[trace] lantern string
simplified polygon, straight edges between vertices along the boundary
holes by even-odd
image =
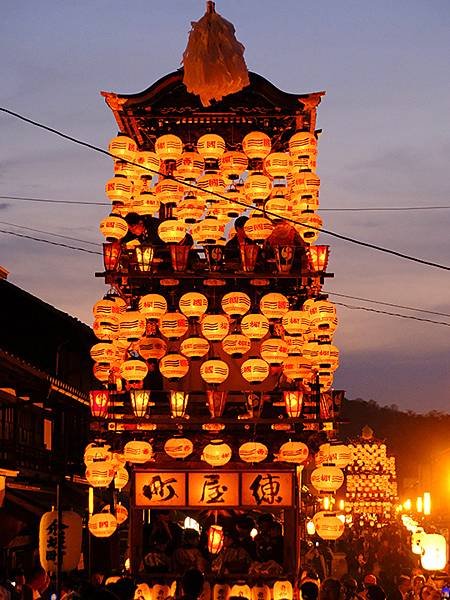
[[[390,249],[341,234],[326,229],[303,223],[291,218],[287,217],[283,219],[296,225],[307,226],[312,229],[342,240],[354,244],[398,257],[403,259],[448,271],[450,271],[450,266],[441,264],[415,257]],[[110,157],[114,160],[117,160],[117,156],[101,148],[26,117],[3,107],[0,107],[0,111],[32,125],[45,130],[67,140]],[[203,192],[203,188],[195,184],[177,178],[172,175],[168,175],[158,170],[147,167],[126,159],[120,159],[126,163],[160,176],[164,178],[172,180],[185,186]],[[279,218],[280,215],[256,206],[251,208],[262,214]],[[218,193],[211,191],[211,196],[217,197],[223,200],[229,201],[229,199]],[[233,202],[248,209],[248,204],[234,199]]]

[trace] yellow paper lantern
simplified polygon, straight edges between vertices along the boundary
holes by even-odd
[[[244,153],[236,151],[231,151],[223,153],[219,160],[220,173],[226,178],[233,180],[239,179],[246,170],[248,165],[248,158]]]
[[[159,369],[162,375],[170,381],[176,381],[181,379],[188,373],[189,369],[189,363],[187,359],[181,354],[174,353],[170,353],[163,357],[159,362]]]
[[[266,459],[268,455],[268,450],[267,446],[261,443],[257,442],[246,442],[239,447],[239,456],[242,461],[249,463],[258,463]]]
[[[263,314],[269,319],[281,319],[289,310],[289,301],[287,297],[280,293],[276,292],[271,292],[263,296],[260,301],[260,309]]]
[[[129,137],[120,133],[119,135],[111,139],[108,146],[108,152],[113,155],[115,159],[133,162],[137,151],[137,145],[135,141]]]
[[[122,357],[122,353],[113,343],[109,342],[104,342],[102,343],[98,343],[93,346],[90,351],[90,355],[93,360],[101,365],[110,365],[119,361]]]
[[[119,331],[119,317],[115,315],[105,315],[99,320],[95,320],[93,324],[93,331],[96,337],[101,340],[113,340],[118,337]]]
[[[133,193],[133,181],[122,175],[117,175],[107,181],[105,185],[105,193],[111,202],[116,205],[127,205],[132,197]]]
[[[104,235],[107,240],[120,240],[127,234],[128,230],[128,225],[125,220],[121,217],[116,215],[109,215],[103,219],[100,223],[100,232]]]
[[[86,446],[84,454],[84,462],[86,466],[89,466],[100,463],[107,463],[111,462],[112,458],[112,454],[110,450],[110,446],[103,443],[91,443]]]
[[[203,135],[198,139],[196,147],[198,152],[207,160],[216,160],[220,158],[224,153],[226,148],[225,141],[222,137],[216,134],[212,133],[208,133]]]
[[[447,562],[447,544],[446,539],[443,535],[437,534],[426,534],[422,541],[422,546],[423,552],[421,556],[421,565],[425,570],[432,571],[437,571],[445,569]]]
[[[151,444],[148,442],[140,440],[133,440],[125,444],[123,454],[126,461],[130,463],[137,464],[142,464],[147,462],[153,458],[153,450]]]
[[[249,201],[253,203],[260,204],[269,197],[272,187],[270,178],[260,173],[253,173],[247,176],[244,186],[244,193]]]
[[[89,465],[85,472],[86,479],[91,486],[96,488],[107,487],[109,486],[113,479],[115,474],[115,470],[111,462],[101,462]]]
[[[174,437],[167,440],[164,445],[164,450],[166,454],[172,458],[177,459],[181,459],[185,458],[190,455],[193,451],[193,445],[192,441],[187,438],[181,437]]]
[[[88,526],[89,530],[92,535],[96,537],[103,538],[109,537],[116,531],[117,527],[117,520],[111,513],[107,512],[102,512],[93,515],[89,517]]]
[[[187,338],[181,342],[180,349],[181,354],[187,357],[195,360],[200,358],[204,356],[209,352],[210,346],[209,342],[205,339],[201,337],[191,337]]]
[[[287,580],[279,580],[275,582],[273,588],[273,600],[292,600],[293,596],[293,588],[291,583]]]
[[[242,334],[232,334],[225,337],[222,341],[222,347],[225,353],[229,355],[234,358],[240,358],[249,351],[251,347],[251,343],[250,339],[246,336]]]
[[[182,313],[188,318],[192,317],[197,318],[202,316],[206,311],[208,307],[208,301],[207,297],[203,294],[198,292],[189,292],[182,295],[179,300],[179,306]]]
[[[163,339],[156,337],[149,336],[151,337],[144,337],[139,340],[138,347],[138,352],[145,360],[154,359],[158,360],[164,356],[167,352],[167,343]]]
[[[317,535],[323,539],[328,540],[336,540],[344,533],[345,526],[341,519],[334,513],[328,513],[324,511],[314,514],[313,520]]]
[[[226,464],[230,461],[232,454],[231,447],[222,440],[218,439],[212,441],[204,447],[201,459],[203,460],[212,466],[222,466]]]
[[[138,164],[139,166],[137,170],[142,175],[146,177],[154,177],[160,170],[160,159],[156,153],[151,151],[138,151],[135,157],[134,162]]]
[[[158,235],[165,243],[170,244],[177,244],[182,241],[185,237],[187,232],[187,227],[185,223],[177,219],[169,219],[162,222],[158,227]]]
[[[238,597],[243,599],[241,600],[251,600],[251,591],[250,587],[246,584],[237,583],[232,586],[231,589],[230,593],[230,597]]]
[[[296,380],[308,380],[311,376],[311,361],[303,356],[293,355],[289,355],[287,359],[285,359],[282,366],[284,375],[289,379]]]
[[[288,334],[293,336],[300,335],[306,335],[310,330],[310,316],[308,311],[300,310],[290,310],[284,314],[282,318],[282,324],[284,329]]]
[[[143,380],[147,376],[148,372],[148,367],[145,361],[141,360],[132,359],[122,362],[120,368],[120,374],[122,378],[129,382],[138,382]]]
[[[211,359],[203,362],[200,368],[200,374],[203,380],[210,384],[220,384],[224,382],[229,376],[229,368],[227,364],[223,361],[219,359]]]
[[[196,152],[183,152],[181,156],[176,161],[176,176],[186,180],[196,180],[203,172],[205,164],[203,156]]]
[[[126,311],[119,316],[119,336],[127,339],[130,343],[139,340],[145,332],[146,326],[146,320],[144,315],[139,311]]]
[[[189,328],[189,323],[187,318],[181,312],[168,312],[160,318],[158,326],[161,334],[170,340],[178,339],[184,336],[187,332]]]
[[[139,310],[147,319],[154,320],[159,320],[167,311],[167,303],[166,299],[162,295],[154,293],[143,295],[139,301]]]
[[[299,223],[294,226],[296,230],[303,239],[303,240],[309,244],[314,244],[318,239],[323,222],[321,217],[315,213],[302,213],[298,219]]]
[[[245,136],[242,141],[242,148],[245,154],[251,159],[263,159],[271,152],[271,138],[266,134],[259,131],[253,131]]]
[[[265,157],[263,165],[264,165],[264,169],[271,177],[276,179],[285,178],[291,169],[291,165],[292,161],[290,155],[286,153],[282,152],[274,152],[276,153],[271,153]]]
[[[61,572],[68,572],[76,569],[78,565],[81,553],[82,531],[82,517],[75,512],[71,511],[62,511],[61,516],[61,520],[58,533],[58,511],[51,511],[43,514],[40,521],[39,532],[39,557],[42,568],[47,572],[56,573],[58,565],[58,549],[57,542],[59,533],[61,542],[60,546],[61,554]]]
[[[191,234],[195,242],[200,245],[209,244],[215,244],[224,236],[225,228],[225,223],[220,220],[208,217],[193,225],[191,230]]]
[[[273,224],[268,218],[255,216],[254,217],[250,217],[244,226],[245,235],[250,239],[256,242],[262,242],[266,240],[270,235],[274,228]]]
[[[330,463],[340,468],[344,468],[352,461],[352,453],[349,447],[344,444],[338,443],[331,444],[329,443],[320,445],[318,454],[316,456],[316,464],[320,465],[324,463]]]
[[[221,305],[224,312],[234,318],[245,315],[249,311],[251,304],[251,300],[249,296],[243,292],[235,291],[236,292],[231,292],[224,295],[221,301]]]
[[[268,319],[264,315],[257,313],[252,313],[244,316],[241,322],[241,329],[244,334],[251,340],[259,340],[266,336],[269,330],[269,323]]]
[[[270,365],[279,365],[283,363],[286,358],[288,358],[288,347],[286,342],[281,338],[270,338],[261,342],[261,350],[260,348],[261,357]]]
[[[182,141],[178,136],[171,134],[167,134],[161,136],[156,139],[155,146],[155,152],[159,159],[165,161],[176,161],[182,154],[183,149],[183,145]]]
[[[114,485],[116,489],[121,490],[126,486],[129,480],[129,475],[127,469],[124,467],[119,467],[114,477]]]
[[[121,298],[117,296],[110,295],[102,299],[94,304],[93,309],[94,318],[100,320],[106,316],[113,316],[117,317],[126,310],[127,305],[125,301]]]
[[[241,374],[244,379],[250,383],[262,383],[268,376],[270,371],[269,364],[264,360],[260,358],[255,357],[251,357],[242,363],[241,368]]]
[[[344,484],[344,474],[340,468],[332,465],[323,465],[313,470],[311,474],[311,483],[319,492],[335,492]]]
[[[312,324],[319,332],[323,332],[331,334],[333,333],[337,327],[337,317],[336,306],[331,302],[327,300],[318,300],[308,304],[308,310]]]
[[[292,463],[296,464],[300,464],[304,463],[307,459],[309,454],[309,450],[307,445],[302,442],[294,441],[290,441],[283,444],[280,448],[277,460],[284,462]]]
[[[228,317],[224,315],[206,314],[201,318],[201,333],[208,341],[220,341],[228,334],[230,325]]]

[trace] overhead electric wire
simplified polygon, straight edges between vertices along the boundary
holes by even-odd
[[[431,210],[450,209],[450,205],[448,206],[429,206],[393,207],[354,207],[350,208],[346,207],[321,207],[320,212],[339,212],[343,211],[348,212],[379,211],[402,211]],[[0,199],[9,200],[14,200],[47,203],[52,203],[80,205],[105,206],[111,206],[111,203],[107,202],[72,201],[68,200],[59,200],[42,198],[24,197],[20,196],[0,195]]]
[[[8,222],[0,221],[0,224],[14,227],[31,231],[44,234],[62,238],[87,244],[92,245],[99,247],[100,244],[98,242],[94,242],[78,238],[56,233],[24,226],[13,223]]]
[[[2,233],[36,241],[49,244],[74,250],[80,251],[91,254],[102,255],[102,252],[99,252],[83,248],[73,246],[62,243],[52,241],[27,235],[1,229],[0,228],[0,233]]]
[[[397,313],[393,313],[386,311],[378,310],[373,308],[358,306],[350,305],[343,303],[339,302],[335,302],[334,304],[350,309],[360,310],[397,317],[407,319],[446,326],[450,328],[450,323],[444,322],[440,322],[428,319],[417,317],[410,315],[404,315]]]
[[[335,296],[345,298],[373,303],[387,306],[409,310],[417,312],[421,312],[450,318],[450,314],[413,307],[391,303],[379,300],[375,300],[366,298],[352,296],[339,293],[335,292],[330,292],[326,291],[327,295]]]
[[[38,198],[28,197],[12,196],[4,195],[0,195],[0,199],[9,200],[14,200],[34,202],[41,203],[50,203],[65,204],[80,205],[107,206],[111,204],[107,202],[99,202],[79,201],[59,200]]]
[[[366,242],[344,235],[321,228],[308,225],[312,229],[320,231],[325,234],[357,245],[375,250],[414,262],[448,271],[450,271],[450,266],[440,264],[415,257],[371,243]],[[0,106],[0,111],[10,115],[32,125],[50,132],[58,136],[117,160],[117,157],[108,151],[68,135],[60,131],[35,121],[8,109]],[[186,187],[202,191],[205,191],[202,188],[194,184],[179,180],[173,176],[165,174],[157,170],[134,163],[133,161],[125,160],[126,163],[139,167],[144,170],[167,178],[181,183]],[[252,207],[253,209],[270,216],[278,217],[277,214],[258,207]],[[290,218],[286,218],[283,220],[299,225],[305,225],[304,223]],[[214,192],[208,192],[213,196],[223,199],[228,200],[225,196]],[[245,203],[235,200],[233,202],[246,208],[251,208]]]

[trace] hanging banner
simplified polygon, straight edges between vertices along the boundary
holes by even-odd
[[[182,472],[136,472],[135,479],[135,494],[136,506],[143,507],[158,508],[169,507],[173,508],[186,506],[186,478],[187,474]]]
[[[58,511],[46,512],[41,518],[39,532],[39,553],[41,566],[48,572],[56,572],[58,560],[58,535],[61,560],[61,571],[66,572],[76,569],[79,561],[81,552],[82,530],[82,518],[76,513],[72,511],[63,511],[60,525],[58,526]]]
[[[188,483],[189,487],[188,498],[188,505],[201,507],[208,506],[239,506],[239,473],[235,472],[226,472],[216,471],[214,472],[192,472],[188,474]]]
[[[262,506],[282,507],[291,506],[293,502],[293,480],[291,472],[244,472],[242,475],[242,487],[241,504],[244,506]]]

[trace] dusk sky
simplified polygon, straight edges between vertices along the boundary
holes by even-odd
[[[436,263],[450,266],[450,209],[390,211],[339,211],[330,209],[382,207],[450,207],[450,2],[446,0],[315,1],[285,0],[216,0],[216,10],[235,25],[237,38],[245,45],[246,65],[284,91],[298,94],[324,90],[328,92],[319,107],[317,127],[324,129],[319,142],[318,172],[321,177],[320,212],[326,229]],[[105,149],[117,130],[113,116],[100,94],[101,89],[125,94],[140,92],[166,74],[178,68],[186,45],[191,21],[200,19],[206,9],[203,0],[79,0],[75,2],[16,0],[3,0],[0,42],[2,60],[0,106]],[[371,250],[321,234],[319,243],[331,244],[329,269],[336,276],[325,285],[325,291],[416,308],[446,316],[331,296],[334,301],[448,324],[437,324],[338,306],[340,322],[335,342],[341,350],[341,365],[335,376],[335,388],[345,389],[350,399],[359,397],[420,412],[436,409],[450,413],[450,272]],[[112,174],[112,161],[106,157],[1,113],[0,195],[88,202],[107,202],[103,187]],[[91,325],[93,304],[106,292],[104,282],[93,275],[102,269],[102,257],[0,233],[0,264],[10,271],[9,281]],[[109,207],[31,202],[0,198],[0,229],[99,251],[102,238],[97,226]],[[50,233],[73,237],[86,242],[51,237]],[[32,232],[18,226],[40,230],[48,233]]]

